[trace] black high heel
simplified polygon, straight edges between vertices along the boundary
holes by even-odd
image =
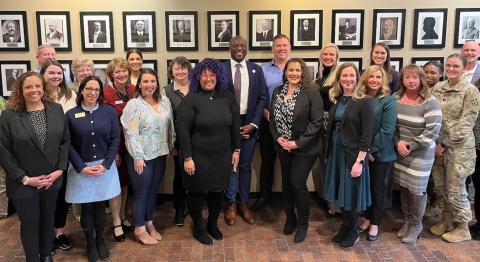
[[[119,226],[114,226],[113,229],[113,234],[115,241],[120,242],[126,241],[125,240],[125,234],[123,233],[119,235],[116,235],[115,232],[115,228],[119,228],[118,227],[122,228],[122,232],[123,230],[122,225],[117,225]]]

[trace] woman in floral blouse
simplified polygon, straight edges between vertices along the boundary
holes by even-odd
[[[153,217],[156,205],[156,193],[165,172],[166,158],[173,146],[175,135],[173,125],[173,116],[169,99],[160,93],[157,74],[154,70],[146,68],[141,70],[137,84],[138,97],[130,100],[123,111],[121,122],[124,129],[126,146],[129,154],[126,159],[128,172],[134,195],[133,200],[133,206],[135,233],[136,238],[143,244],[149,245],[156,244],[163,238],[156,230],[153,224]]]

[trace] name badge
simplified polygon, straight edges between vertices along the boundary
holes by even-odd
[[[124,103],[123,100],[117,100],[113,103],[115,103],[115,105],[122,104]]]
[[[81,113],[77,113],[73,116],[76,118],[81,118],[86,116],[85,112],[79,112]]]

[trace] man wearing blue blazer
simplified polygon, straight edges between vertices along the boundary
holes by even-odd
[[[476,82],[480,77],[480,63],[478,59],[480,55],[480,48],[479,44],[474,41],[466,41],[463,46],[461,51],[461,55],[464,56],[467,61],[467,65],[465,66],[465,70],[463,75],[464,79],[465,79],[473,84],[477,83]]]
[[[240,132],[242,140],[240,158],[238,170],[233,170],[229,184],[226,190],[226,197],[228,202],[225,208],[225,222],[231,226],[235,224],[237,210],[242,217],[247,223],[251,224],[255,223],[252,213],[246,203],[249,198],[251,179],[251,163],[253,158],[258,130],[266,103],[266,86],[262,68],[258,65],[254,63],[246,61],[247,47],[247,42],[242,36],[235,36],[230,41],[230,45],[231,59],[223,63],[223,65],[227,72],[227,77],[229,85],[228,89],[233,93],[240,108],[240,119],[241,123]]]

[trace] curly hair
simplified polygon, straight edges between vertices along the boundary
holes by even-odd
[[[64,70],[61,64],[55,60],[54,61],[48,60],[43,63],[39,73],[43,76],[45,75],[47,68],[51,66],[55,66],[59,67],[62,72],[62,80],[58,87],[59,90],[58,93],[57,101],[61,99],[61,98],[65,96],[66,100],[69,100],[72,96],[72,91],[69,87],[68,89],[65,79],[65,75]]]
[[[335,83],[331,89],[330,87],[329,94],[329,99],[334,103],[336,103],[338,98],[343,95],[343,89],[341,85],[339,80],[343,70],[349,67],[351,67],[355,70],[356,74],[356,90],[358,87],[358,82],[360,77],[359,74],[358,70],[355,64],[349,62],[345,62],[340,65],[337,70],[335,76]],[[354,89],[354,94],[356,93]],[[358,97],[353,96],[356,98]]]
[[[12,89],[11,95],[7,103],[7,108],[8,108],[16,112],[18,112],[26,109],[26,103],[23,95],[23,91],[25,80],[29,77],[36,77],[40,79],[42,83],[43,92],[42,101],[52,101],[47,87],[47,83],[42,75],[35,72],[30,71],[21,75],[13,84]]]
[[[189,76],[189,92],[197,93],[201,90],[200,83],[200,76],[206,69],[216,74],[216,82],[215,91],[220,92],[226,91],[228,87],[227,75],[227,71],[219,61],[215,59],[211,58],[206,58],[199,62],[192,71],[192,72]]]
[[[304,61],[300,58],[293,58],[289,59],[284,68],[283,75],[284,84],[288,82],[287,76],[286,78],[288,68],[291,63],[299,63],[301,67],[302,72],[301,75],[300,85],[301,85],[300,89],[310,88],[314,86],[314,83],[310,75],[308,67]]]
[[[403,97],[406,91],[404,90],[406,89],[404,84],[403,81],[404,76],[408,73],[413,73],[417,75],[420,79],[420,86],[419,95],[422,99],[424,101],[428,99],[431,95],[431,91],[426,82],[424,70],[418,66],[414,64],[410,64],[402,68],[401,72],[400,73],[400,79],[399,88],[397,92],[396,93],[397,98],[399,98],[399,99]]]
[[[118,66],[121,68],[127,69],[130,76],[131,72],[131,68],[126,59],[119,57],[116,58],[114,58],[108,63],[106,72],[109,79],[111,83],[114,83],[113,74],[113,72],[116,66]]]
[[[367,94],[369,90],[368,82],[371,75],[376,72],[380,71],[382,75],[382,83],[381,88],[378,92],[379,98],[385,97],[386,96],[390,94],[390,90],[388,82],[388,77],[386,73],[383,68],[377,65],[371,65],[364,71],[360,78],[359,85],[359,86],[356,90],[357,95],[360,96]]]

